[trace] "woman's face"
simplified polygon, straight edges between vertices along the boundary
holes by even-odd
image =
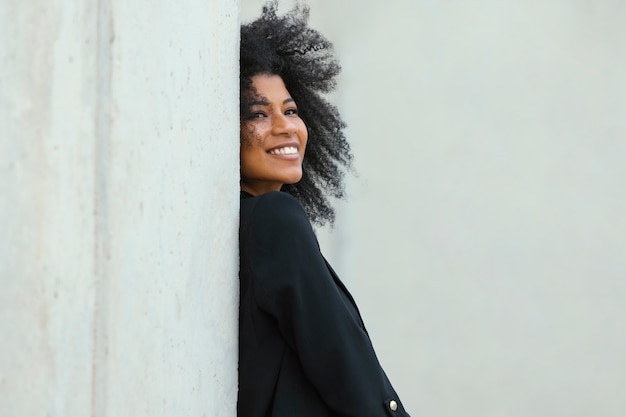
[[[283,184],[294,184],[302,178],[302,163],[308,136],[307,128],[298,113],[296,104],[287,90],[281,76],[260,74],[251,77],[252,87],[251,92],[250,108],[242,112],[240,132],[241,189],[255,195],[280,190]]]

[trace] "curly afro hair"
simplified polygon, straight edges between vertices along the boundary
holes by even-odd
[[[274,0],[265,5],[259,18],[241,26],[240,66],[240,113],[242,120],[248,115],[254,95],[251,77],[261,74],[276,75],[281,77],[292,97],[298,105],[298,111],[308,130],[308,143],[303,165],[302,179],[297,184],[285,184],[281,189],[299,200],[312,221],[318,224],[333,223],[336,215],[328,197],[344,198],[344,171],[351,166],[352,158],[351,150],[343,132],[345,125],[336,107],[328,102],[323,95],[333,90],[336,85],[335,77],[339,74],[340,68],[331,43],[317,31],[307,26],[309,11],[307,6],[298,5],[282,17],[277,15],[278,2]]]

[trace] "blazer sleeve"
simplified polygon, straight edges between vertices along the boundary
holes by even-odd
[[[276,318],[281,333],[287,343],[298,355],[305,373],[330,408],[340,415],[360,417],[395,416],[409,417],[379,363],[368,335],[358,316],[345,301],[336,285],[319,249],[318,243],[307,216],[300,204],[290,195],[280,192],[270,192],[261,197],[251,216],[248,239],[256,300],[259,308]]]

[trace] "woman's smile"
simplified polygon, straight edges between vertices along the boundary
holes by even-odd
[[[299,144],[294,144],[292,145],[279,145],[279,146],[269,150],[267,153],[271,155],[279,156],[279,157],[290,160],[299,159],[299,150],[298,152]]]

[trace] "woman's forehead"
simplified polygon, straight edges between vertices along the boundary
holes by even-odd
[[[276,75],[267,75],[263,74],[251,77],[251,86],[246,95],[248,96],[250,104],[263,105],[269,105],[272,103],[285,103],[293,100],[281,77]]]

